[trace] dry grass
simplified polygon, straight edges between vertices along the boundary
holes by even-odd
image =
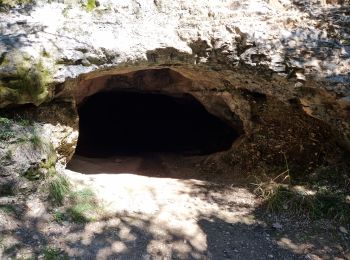
[[[312,185],[292,185],[288,171],[268,181],[261,181],[255,184],[255,193],[263,199],[264,208],[268,211],[274,213],[285,213],[291,216],[300,217],[306,217],[312,219],[330,219],[345,223],[350,223],[350,194],[340,187],[336,187],[321,185],[318,181]],[[282,178],[282,182],[275,181]]]

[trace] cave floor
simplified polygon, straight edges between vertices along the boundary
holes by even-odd
[[[210,172],[202,166],[206,157],[156,154],[146,154],[137,156],[116,156],[108,158],[90,158],[75,156],[65,173],[77,189],[88,186],[94,191],[98,200],[104,209],[99,218],[87,223],[76,223],[65,221],[58,223],[53,220],[52,211],[35,199],[27,203],[27,210],[20,220],[12,215],[0,212],[0,222],[4,223],[0,234],[4,234],[0,244],[0,259],[10,256],[19,258],[32,257],[45,258],[45,248],[59,248],[61,253],[71,259],[274,259],[335,259],[349,259],[349,236],[339,231],[339,226],[331,222],[321,221],[296,220],[267,213],[260,208],[260,202],[247,186],[227,182],[215,183],[210,179]]]

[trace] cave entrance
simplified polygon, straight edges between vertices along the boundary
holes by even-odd
[[[110,90],[97,93],[87,98],[79,105],[78,109],[80,120],[80,134],[77,147],[76,154],[88,157],[103,157],[117,155],[132,155],[144,153],[175,153],[196,155],[209,154],[229,149],[234,141],[238,137],[238,133],[230,126],[207,111],[202,104],[189,94],[175,95],[168,95],[156,93],[149,93],[125,91],[114,91]]]

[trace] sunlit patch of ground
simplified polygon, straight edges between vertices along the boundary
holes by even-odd
[[[186,157],[167,155],[147,155],[131,157],[117,157],[106,159],[98,159],[75,157],[65,173],[75,187],[90,187],[105,210],[98,220],[86,223],[76,223],[65,221],[58,223],[54,221],[52,210],[45,208],[44,204],[35,198],[28,198],[25,207],[14,210],[9,208],[0,212],[0,259],[11,257],[44,257],[55,255],[78,259],[273,259],[332,259],[336,257],[343,259],[349,258],[349,235],[339,231],[338,226],[327,223],[300,222],[264,213],[259,210],[260,203],[248,188],[227,183],[214,183],[200,174],[200,157]]]
[[[210,219],[213,215],[231,224],[237,223],[252,224],[256,222],[249,213],[253,210],[256,203],[254,195],[244,188],[231,187],[226,185],[216,185],[209,182],[192,179],[167,178],[166,176],[182,176],[176,171],[194,171],[184,165],[180,169],[173,165],[167,165],[168,161],[164,161],[160,158],[148,158],[136,157],[101,159],[90,159],[81,157],[72,162],[70,169],[79,169],[79,171],[67,170],[66,174],[75,185],[89,186],[96,192],[97,198],[103,203],[107,216],[128,216],[128,224],[132,223],[140,229],[145,231],[154,238],[147,247],[149,253],[170,257],[172,252],[176,252],[185,258],[189,256],[201,258],[208,249],[206,233],[201,229],[198,220],[206,218]],[[126,227],[119,219],[117,224],[126,241],[135,240],[134,236],[130,235],[130,227]],[[109,253],[114,253],[127,248],[124,243],[119,242],[113,245]],[[96,174],[85,175],[85,171]],[[177,241],[173,241],[173,236],[178,237]],[[160,168],[155,167],[158,161]],[[103,254],[108,254],[106,248]]]

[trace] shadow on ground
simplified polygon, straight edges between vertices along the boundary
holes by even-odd
[[[96,221],[87,223],[55,222],[52,211],[40,210],[40,204],[29,204],[29,207],[16,210],[5,210],[0,208],[0,258],[47,257],[52,256],[79,259],[270,259],[335,259],[350,259],[349,235],[340,232],[337,223],[321,221],[313,222],[268,214],[262,209],[257,199],[246,187],[229,184],[221,184],[185,178],[175,178],[174,165],[171,167],[163,160],[160,169],[174,175],[170,178],[131,174],[105,174],[98,171],[89,175],[77,175],[72,177],[73,182],[83,178],[87,182],[101,184],[101,177],[105,186],[96,186],[97,196],[105,196],[102,189],[108,189],[111,181],[115,189],[109,193],[115,203],[112,214]],[[148,164],[140,167],[150,172],[154,167]],[[142,163],[136,165],[138,169]]]

